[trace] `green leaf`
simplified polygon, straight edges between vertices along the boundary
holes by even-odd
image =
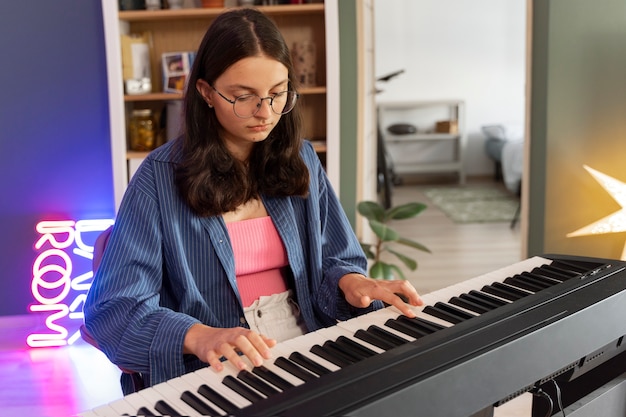
[[[391,269],[397,274],[397,278],[400,279],[404,280],[406,279],[403,273],[400,268],[399,268],[395,265],[390,264],[389,267]],[[391,276],[390,280],[391,279],[395,279],[396,277],[392,271]]]
[[[396,231],[385,224],[375,220],[370,220],[369,223],[370,227],[380,240],[384,242],[391,241],[396,241],[401,238]]]
[[[379,261],[377,262],[376,262],[371,266],[370,271],[369,273],[371,278],[377,278],[375,279],[383,278],[384,274],[383,268],[384,270],[383,263]]]
[[[422,203],[408,203],[395,207],[388,209],[386,213],[386,219],[390,219],[399,220],[411,218],[416,216],[428,207]]]
[[[399,259],[401,260],[404,265],[408,268],[413,271],[417,268],[417,263],[414,259],[410,258],[403,254],[398,252],[391,249],[388,249],[389,252],[393,254]]]
[[[383,207],[379,203],[371,201],[365,201],[358,203],[357,208],[358,212],[368,220],[376,220],[380,222],[384,221],[385,217],[385,211]]]
[[[405,280],[405,278],[401,270],[397,266],[380,261],[378,261],[371,266],[369,274],[371,278],[387,280],[392,280],[397,278]]]
[[[428,248],[421,244],[412,240],[400,237],[397,239],[397,243],[405,245],[424,252],[431,253],[431,252]]]

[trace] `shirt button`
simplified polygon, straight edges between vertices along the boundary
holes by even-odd
[[[242,324],[246,324],[246,320],[245,317],[240,317],[240,323]]]
[[[262,316],[262,311],[258,310],[257,313],[257,315],[260,319]]]

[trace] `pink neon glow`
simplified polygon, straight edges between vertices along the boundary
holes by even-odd
[[[84,318],[82,308],[94,274],[91,270],[72,278],[74,260],[81,258],[91,261],[93,257],[93,247],[85,243],[84,235],[96,232],[95,236],[114,223],[110,218],[100,220],[84,220],[42,221],[37,224],[35,229],[41,235],[33,247],[40,252],[33,263],[32,271],[31,292],[37,303],[29,306],[29,312],[47,315],[45,321],[46,328],[44,332],[33,333],[28,336],[26,342],[31,347],[61,346],[72,343],[79,338],[79,331],[72,329],[71,334],[69,328],[61,322],[71,320],[77,330]]]

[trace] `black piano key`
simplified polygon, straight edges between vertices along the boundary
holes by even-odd
[[[521,298],[525,297],[531,294],[530,292],[522,289],[517,288],[501,282],[496,282],[492,284],[492,286],[511,292],[512,294],[516,294]]]
[[[524,273],[519,274],[520,278],[526,280],[535,284],[539,286],[544,289],[549,288],[561,282],[545,277],[527,272],[522,272]]]
[[[340,344],[335,341],[328,341],[324,343],[324,347],[334,351],[339,352],[352,360],[353,364],[366,358],[369,356],[364,355],[359,352],[354,350],[350,347],[344,344]]]
[[[311,352],[332,363],[342,368],[354,362],[354,361],[339,352],[335,352],[318,344],[316,344],[310,348],[310,352]]]
[[[289,359],[294,362],[308,370],[320,376],[326,374],[330,374],[332,371],[320,364],[312,360],[308,357],[297,351],[290,354]]]
[[[433,333],[437,331],[445,329],[446,327],[438,323],[433,322],[420,317],[412,318],[402,315],[395,319],[401,322],[413,326],[419,329]]]
[[[138,410],[137,415],[139,416],[143,416],[147,417],[156,416],[156,414],[155,414],[145,407],[142,407]]]
[[[222,414],[211,407],[194,394],[189,391],[186,391],[181,394],[181,400],[197,411],[202,415],[209,416],[218,416]]]
[[[542,267],[534,267],[530,272],[534,274],[543,276],[560,281],[560,282],[564,282],[571,278],[570,276],[564,275],[559,272],[550,270]]]
[[[477,302],[482,303],[487,307],[491,306],[498,307],[505,305],[510,304],[510,301],[500,298],[494,296],[480,291],[475,290],[471,290],[466,295],[462,294],[461,297],[467,296],[469,298]]]
[[[242,370],[236,377],[241,380],[263,394],[268,397],[272,395],[280,393],[280,391],[267,383],[252,373],[246,370]]]
[[[448,303],[440,302],[436,302],[435,306],[444,310],[459,317],[459,318],[467,320],[473,318],[477,316],[476,314],[458,308]]]
[[[314,380],[318,378],[318,376],[302,368],[293,362],[288,359],[284,357],[278,357],[274,363],[277,366],[303,381],[309,381]]]
[[[505,284],[499,285],[495,285],[500,283],[495,283],[491,285],[486,285],[481,288],[481,291],[490,294],[506,299],[510,301],[516,301],[524,297],[516,292],[516,288],[509,286]]]
[[[564,281],[545,276],[545,275],[536,274],[531,272],[524,272],[520,275],[527,277],[535,281],[536,282],[540,282],[544,283],[549,287],[559,284]]]
[[[579,274],[566,269],[560,268],[554,265],[541,265],[540,270],[552,277],[566,281],[573,278],[579,276]]]
[[[252,372],[265,380],[269,382],[283,391],[294,386],[293,384],[283,378],[279,375],[263,366],[253,368]]]
[[[527,290],[534,293],[540,291],[544,288],[526,280],[521,279],[516,276],[514,277],[510,277],[506,278],[503,282],[510,285]]]
[[[386,340],[391,343],[395,346],[399,346],[409,342],[409,340],[403,338],[375,325],[372,325],[368,327],[367,331]]]
[[[198,393],[217,406],[223,410],[228,414],[232,414],[240,409],[234,404],[229,400],[224,397],[216,391],[207,385],[203,383],[198,389]]]
[[[360,329],[355,332],[354,336],[357,338],[367,342],[384,350],[388,350],[397,346],[377,336],[362,329]]]
[[[460,323],[466,319],[461,318],[456,315],[449,312],[436,306],[429,305],[424,308],[423,312],[451,323],[456,324]]]
[[[556,260],[549,265],[555,268],[560,269],[574,277],[590,272],[595,267],[587,267],[573,263],[563,260]]]
[[[156,411],[160,413],[160,415],[176,417],[182,417],[182,414],[176,410],[171,406],[164,401],[162,400],[158,400],[154,407]]]
[[[415,338],[419,338],[431,333],[423,330],[402,322],[396,319],[388,319],[385,323],[386,326],[405,334],[406,334]]]
[[[483,314],[491,310],[483,306],[469,300],[458,297],[452,297],[448,302],[451,304],[461,307],[479,314]]]
[[[339,336],[335,343],[337,343],[344,346],[349,347],[360,354],[364,358],[371,357],[376,355],[378,353],[365,346],[347,337],[343,336]]]
[[[264,399],[264,397],[254,390],[242,382],[231,375],[226,375],[222,381],[222,385],[223,384],[251,402],[253,403],[258,401]]]

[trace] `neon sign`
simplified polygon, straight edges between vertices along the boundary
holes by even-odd
[[[31,347],[42,347],[71,345],[80,337],[79,328],[83,321],[83,305],[93,277],[91,262],[93,258],[93,246],[86,243],[86,241],[95,241],[96,237],[114,223],[112,219],[86,220],[41,221],[35,227],[40,236],[34,246],[38,253],[32,268],[31,291],[36,303],[29,306],[30,312],[48,314],[45,320],[46,332],[30,334],[27,338],[27,344]],[[74,267],[81,262],[89,266],[79,275],[75,275]]]

